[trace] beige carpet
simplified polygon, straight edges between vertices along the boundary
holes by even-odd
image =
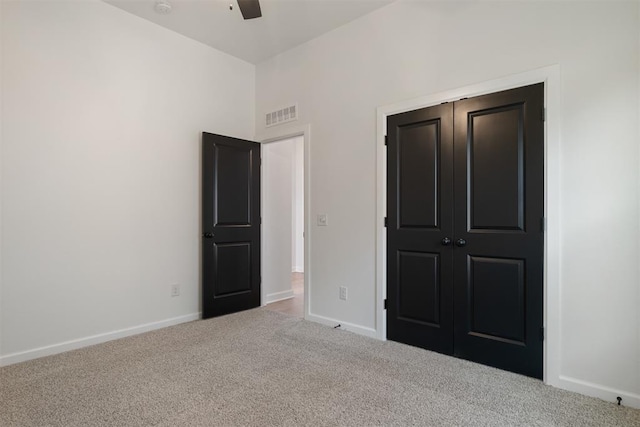
[[[315,425],[530,426],[640,426],[640,411],[548,387],[536,380],[395,343],[378,341],[263,309],[258,309],[211,320],[198,321],[0,369],[0,426],[151,426]]]

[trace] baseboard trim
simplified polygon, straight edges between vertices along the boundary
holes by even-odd
[[[0,367],[61,353],[130,336],[200,319],[202,314],[199,312],[144,324],[132,327],[95,335],[29,350],[6,355],[0,357]]]
[[[307,320],[326,325],[335,327],[337,324],[341,324],[340,329],[347,330],[358,334],[373,338],[378,339],[377,332],[375,329],[370,328],[334,319],[309,313],[309,314],[305,316],[305,320]]]
[[[286,290],[288,291],[284,291],[273,293],[266,295],[266,300],[265,304],[269,304],[275,302],[291,298],[295,295],[294,294],[293,290]]]
[[[292,269],[292,273],[302,273],[304,272],[304,268],[301,266],[297,266],[299,267],[293,267]]]
[[[622,405],[638,409],[640,409],[640,395],[638,394],[613,389],[602,385],[588,382],[566,376],[560,375],[558,380],[549,384],[551,385],[566,390],[593,397],[599,398],[608,402],[617,403],[617,398],[618,396],[622,398]]]

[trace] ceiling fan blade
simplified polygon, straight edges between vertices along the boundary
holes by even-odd
[[[240,9],[244,19],[246,20],[249,19],[257,18],[262,16],[259,0],[237,0]]]

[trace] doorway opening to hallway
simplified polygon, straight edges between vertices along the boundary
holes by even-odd
[[[304,166],[304,136],[299,136],[262,144],[262,232],[263,240],[262,271],[263,303],[267,309],[298,317],[304,317]]]

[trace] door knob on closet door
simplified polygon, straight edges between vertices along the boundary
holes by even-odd
[[[465,239],[459,239],[456,241],[456,245],[459,247],[464,247],[467,243]]]
[[[441,244],[444,246],[449,246],[447,245],[451,244],[451,239],[447,237],[446,237],[441,240]]]

